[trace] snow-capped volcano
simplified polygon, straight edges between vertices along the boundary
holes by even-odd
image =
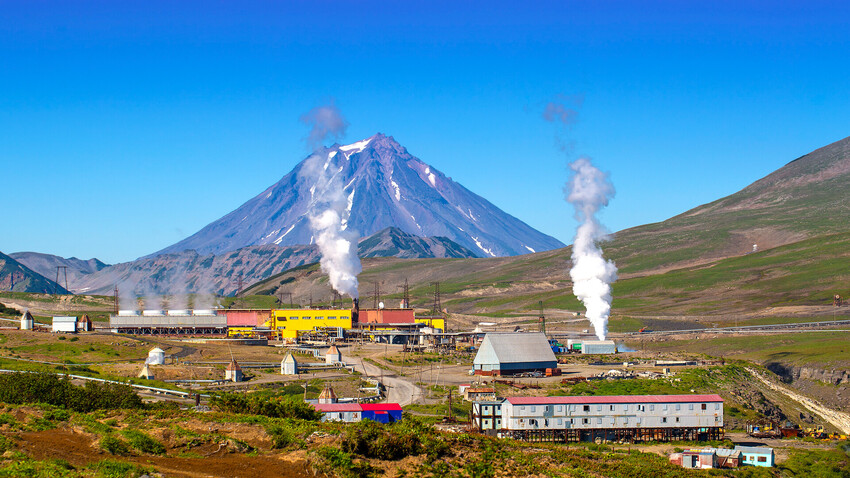
[[[563,247],[561,242],[536,230],[455,182],[445,175],[412,155],[392,138],[379,133],[369,138],[347,145],[334,145],[316,152],[319,157],[305,159],[279,181],[232,212],[208,225],[193,235],[157,253],[166,253],[194,249],[200,254],[219,253],[234,250],[251,245],[275,244],[280,245],[306,245],[314,242],[308,219],[311,206],[319,199],[314,175],[307,171],[307,164],[317,164],[340,179],[347,202],[348,217],[345,225],[365,237],[388,227],[395,227],[416,236],[445,236],[484,257],[515,255]]]

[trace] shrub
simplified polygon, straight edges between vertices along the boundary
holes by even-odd
[[[12,373],[0,375],[0,402],[19,404],[36,403],[41,403],[68,408],[75,411],[85,413],[100,409],[135,408],[143,408],[142,400],[131,387],[125,385],[106,383],[87,382],[84,387],[79,387],[72,384],[68,378],[60,378],[54,374],[34,373]]]
[[[372,476],[375,470],[367,463],[355,462],[350,454],[333,447],[323,446],[316,451],[317,455],[322,458],[327,467],[334,471],[338,476],[356,478]]]
[[[209,405],[223,412],[260,415],[275,418],[293,418],[318,421],[322,415],[310,405],[295,397],[265,392],[256,392],[251,394],[219,393],[211,396]]]
[[[130,449],[126,442],[118,438],[111,435],[107,435],[100,439],[100,448],[113,455],[126,456],[130,454]]]
[[[97,473],[97,477],[108,478],[125,478],[130,477],[137,478],[149,472],[150,471],[136,465],[128,463],[111,460],[103,460],[90,467]]]
[[[368,458],[375,458],[385,460],[397,460],[410,455],[418,454],[421,444],[418,436],[413,430],[390,426],[386,427],[370,420],[364,420],[348,427],[342,438],[341,449],[346,452],[358,454]]]
[[[272,439],[273,444],[273,448],[278,449],[284,448],[295,442],[295,436],[289,428],[278,425],[269,425],[266,430]]]
[[[122,433],[129,442],[131,446],[142,453],[159,455],[164,454],[166,450],[164,445],[149,435],[136,430],[124,430]]]

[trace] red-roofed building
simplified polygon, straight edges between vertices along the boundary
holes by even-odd
[[[402,420],[402,409],[400,405],[396,403],[377,403],[365,404],[365,403],[361,405],[363,412],[363,418],[382,423],[389,423]]]

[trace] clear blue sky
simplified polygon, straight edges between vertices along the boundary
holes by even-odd
[[[393,136],[415,155],[537,229],[571,243],[575,225],[570,206],[562,200],[568,159],[588,154],[600,168],[610,172],[618,194],[602,217],[612,231],[661,220],[735,191],[797,157],[850,134],[850,10],[841,2],[619,2],[597,1],[514,2],[319,2],[123,2],[27,2],[0,2],[0,162],[4,188],[0,211],[0,250],[6,253],[27,250],[115,262],[131,260],[180,240],[243,203],[280,178],[307,154],[299,115],[333,98],[351,124],[345,141],[352,142],[379,132]],[[577,123],[563,133],[576,147],[569,158],[557,149],[557,128],[540,117],[545,105],[559,95],[583,97]]]

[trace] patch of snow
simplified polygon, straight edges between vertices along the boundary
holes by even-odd
[[[347,227],[348,221],[353,205],[353,201],[356,188],[353,188],[347,198],[347,203],[346,212],[341,220],[341,227],[344,231]]]
[[[495,256],[491,249],[487,248],[484,247],[478,239],[477,237],[470,235],[470,238],[475,242],[476,246],[484,252],[492,257],[496,257]]]
[[[427,176],[430,183],[431,183],[432,187],[436,187],[435,176],[430,170],[430,167],[426,167],[425,172]]]
[[[418,224],[414,216],[411,214],[410,216],[414,223],[420,231],[422,230],[421,226]]]
[[[471,210],[472,209],[468,208],[469,216],[472,220],[477,222],[477,219],[474,214]]]
[[[268,191],[270,192],[266,195],[266,198],[270,198],[272,195],[272,191]]]
[[[393,180],[391,180],[391,184],[395,191],[395,195],[396,201],[400,201],[401,196],[400,191],[399,185]]]
[[[456,226],[460,231],[465,232],[461,227],[457,226]]]
[[[311,201],[313,198],[315,193],[316,187],[315,183],[313,186],[311,186],[309,190],[311,195]]]
[[[352,177],[352,179],[346,185],[343,189],[344,190],[348,189],[353,183],[356,179],[356,177]]]
[[[348,154],[353,154],[353,152],[359,152],[361,151],[368,145],[372,138],[371,137],[351,144],[350,145],[340,146],[339,150],[346,152],[353,151]]]
[[[272,236],[273,235],[274,235],[280,231],[280,229],[277,229],[264,236],[263,239],[267,239],[267,238]]]
[[[528,246],[523,245],[524,247],[532,253],[536,253],[536,251],[532,248]]]
[[[331,151],[329,154],[328,159],[332,159],[336,155],[338,151]]]
[[[242,222],[246,220],[248,216],[247,215],[241,219],[240,222]]]
[[[276,239],[273,243],[277,245],[279,245],[284,237],[294,229],[295,225],[294,223],[285,233]]]

